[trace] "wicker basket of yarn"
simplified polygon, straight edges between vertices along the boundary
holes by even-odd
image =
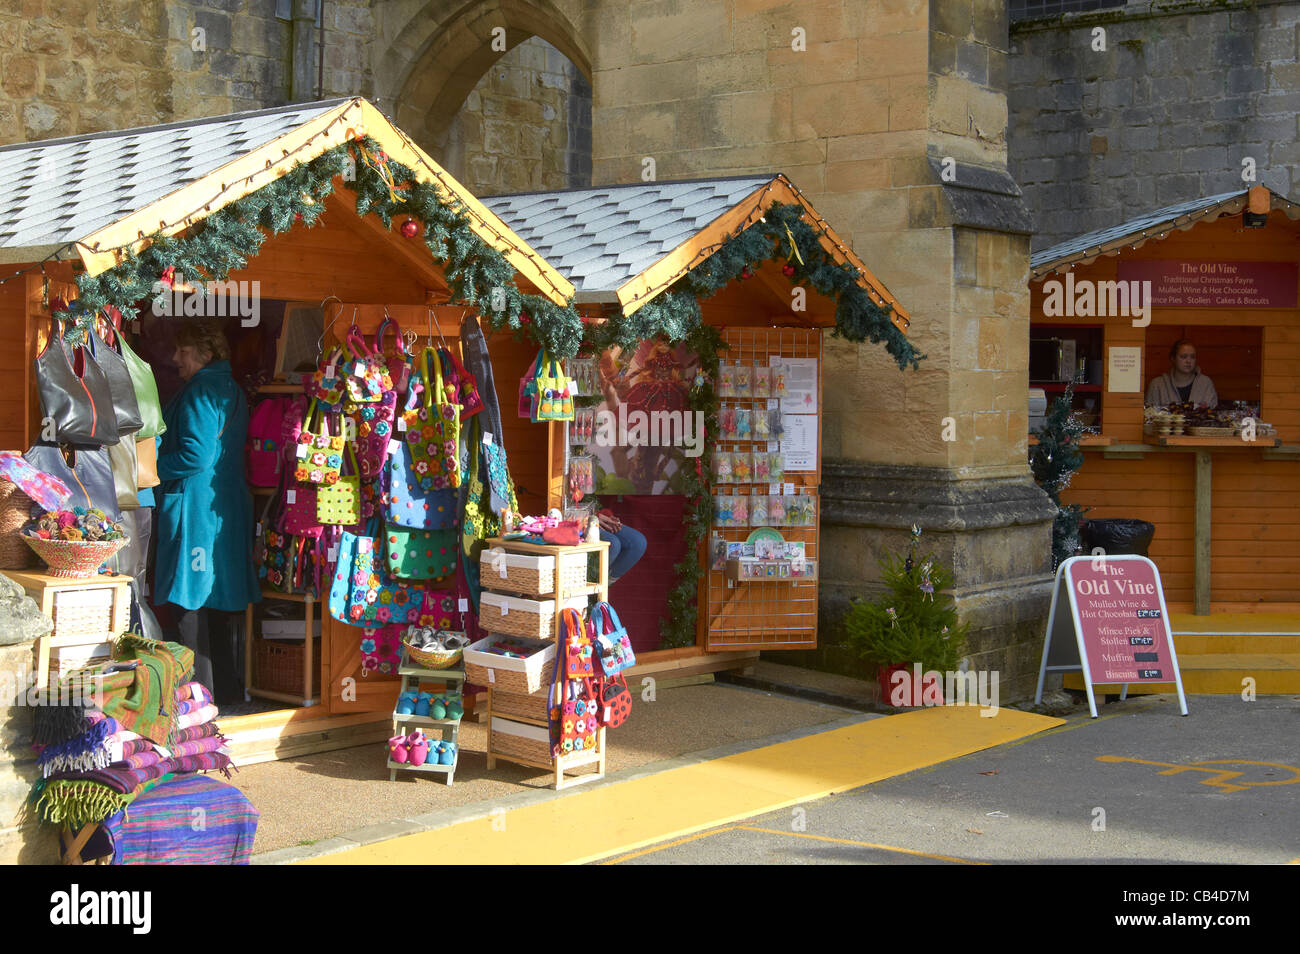
[[[21,537],[48,566],[49,575],[62,578],[82,578],[95,576],[100,566],[114,555],[128,542],[127,537],[109,541],[75,541],[56,539],[44,539],[25,535]]]

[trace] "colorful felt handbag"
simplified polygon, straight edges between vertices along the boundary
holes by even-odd
[[[360,475],[369,480],[381,471],[388,459],[389,443],[393,433],[393,423],[396,411],[397,393],[392,390],[386,390],[378,401],[369,403],[345,402],[344,410],[351,435],[345,434],[345,438],[351,437],[355,449]]]
[[[392,383],[392,390],[398,394],[406,394],[411,372],[411,357],[407,350],[401,329],[397,322],[385,310],[385,315],[375,335],[375,350],[384,361]],[[383,352],[383,342],[385,334],[390,328],[394,331],[395,341],[395,349],[390,355]]]
[[[339,404],[345,392],[344,370],[341,366],[347,357],[343,348],[336,346],[328,354],[323,356],[316,370],[306,382],[305,391],[309,397],[331,407]]]
[[[451,367],[452,374],[456,382],[458,401],[460,405],[460,419],[463,424],[466,419],[483,411],[485,406],[479,393],[476,380],[472,374],[468,372],[456,355],[454,350],[446,349],[444,354]]]
[[[589,634],[597,655],[601,672],[607,677],[611,677],[637,664],[627,632],[613,607],[607,602],[600,602],[589,613]]]
[[[531,370],[520,379],[517,412],[519,417],[529,419],[536,422],[537,406],[537,380],[542,368],[543,352],[539,351],[538,355]]]
[[[572,421],[574,414],[574,410],[571,383],[564,373],[558,361],[544,353],[542,360],[542,370],[536,381],[537,407],[533,422],[560,421]]]
[[[564,612],[564,640],[563,647],[565,675],[571,679],[590,679],[596,677],[594,649],[591,637],[576,610],[566,608]]]
[[[458,522],[458,495],[456,490],[451,488],[434,489],[434,478],[426,472],[420,475],[409,445],[400,442],[390,458],[388,499],[385,511],[389,525],[422,530],[439,530],[455,527]]]
[[[339,481],[345,441],[340,428],[338,434],[330,434],[329,417],[314,398],[308,408],[297,438],[295,479],[301,483],[328,485]]]
[[[631,713],[632,698],[624,676],[621,674],[602,683],[599,692],[601,707],[600,720],[602,725],[611,728],[619,728]]]
[[[385,567],[391,577],[410,580],[441,580],[451,576],[456,571],[459,537],[459,529],[453,525],[450,529],[423,530],[394,525],[388,525],[385,536]]]
[[[359,328],[355,325],[348,331],[347,340],[350,356],[345,365],[344,378],[346,398],[355,403],[371,403],[380,401],[384,393],[392,390],[392,379],[382,355],[367,346]]]
[[[571,675],[567,659],[565,665],[555,664],[550,696],[549,719],[553,756],[560,757],[597,748],[600,725],[600,704],[589,678]],[[582,620],[574,609],[564,609],[562,613],[562,640],[566,647],[573,643],[586,641]]]
[[[352,465],[352,475],[341,475],[335,482],[318,487],[316,495],[317,521],[323,525],[352,526],[356,524],[362,519],[361,496],[361,476],[358,472],[356,457],[352,450],[351,445],[347,445],[345,455]]]
[[[405,428],[404,439],[411,451],[414,468],[421,477],[430,476],[433,490],[460,487],[461,479],[458,445],[460,427],[459,406],[448,399],[441,371],[441,363],[435,349],[426,347],[421,354],[419,384],[411,384],[402,418]]]
[[[333,618],[344,623],[363,626],[374,622],[374,618],[365,620],[367,609],[377,601],[382,580],[375,557],[378,542],[372,532],[358,534],[345,530],[341,535],[337,549],[337,558],[328,599],[328,609]]]
[[[406,625],[388,624],[380,627],[362,629],[360,644],[362,660],[362,677],[372,674],[392,674],[397,672],[400,665],[400,647],[402,635],[406,629]]]

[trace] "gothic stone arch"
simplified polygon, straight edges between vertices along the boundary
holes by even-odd
[[[462,4],[440,0],[413,0],[378,7],[377,14],[380,41],[389,48],[376,59],[376,95],[379,105],[421,145],[438,141],[470,91],[505,51],[492,49],[493,28],[504,28],[507,51],[535,34],[558,49],[590,80],[592,75],[591,36],[574,25],[582,20],[580,0],[486,0]]]

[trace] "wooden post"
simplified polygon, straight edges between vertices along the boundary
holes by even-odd
[[[245,700],[252,698],[247,691],[253,686],[253,660],[255,616],[253,603],[249,603],[245,608],[244,659]]]
[[[314,600],[311,593],[307,593],[304,598],[305,612],[304,667],[304,679],[303,702],[304,706],[311,706],[314,700],[313,691],[313,671],[314,655],[313,651],[314,615]],[[326,689],[323,684],[322,693]]]
[[[1206,449],[1197,449],[1195,457],[1195,492],[1194,545],[1194,615],[1208,615],[1210,611],[1211,595],[1211,528],[1212,506],[1212,464],[1210,452]]]

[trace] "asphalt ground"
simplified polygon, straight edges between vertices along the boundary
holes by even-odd
[[[1072,714],[1064,726],[830,797],[748,819],[610,859],[611,864],[751,864],[1287,864],[1300,859],[1300,697],[1267,696],[1248,703],[1235,696],[1190,696],[1188,717],[1180,717],[1175,697],[1158,695],[1104,705],[1097,720]]]

